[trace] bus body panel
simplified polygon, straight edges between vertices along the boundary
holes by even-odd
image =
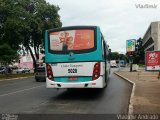
[[[106,83],[101,81],[105,81],[104,78],[105,72],[104,70],[105,64],[104,62],[100,62],[101,69],[100,70],[100,77],[96,80],[92,80],[92,77],[94,66],[97,62],[83,62],[81,63],[57,63],[60,65],[51,64],[52,66],[53,76],[53,80],[46,79],[47,87],[48,88],[67,88],[65,87],[71,88],[78,87],[79,85],[83,87],[84,88],[103,88],[105,84]],[[68,73],[68,69],[74,69],[77,64],[77,71],[80,71],[76,73]],[[87,70],[89,70],[90,74],[89,75]],[[86,86],[84,85],[88,83],[88,85]],[[62,85],[65,84],[65,86]],[[60,86],[57,85],[59,84]],[[66,70],[63,70],[64,69]],[[75,78],[77,79],[74,79]]]
[[[49,88],[105,88],[103,87],[107,84],[104,82],[104,76],[100,76],[97,80],[92,81],[80,82],[56,82],[52,81],[47,78],[46,79],[46,87]]]
[[[98,62],[78,62],[76,63],[57,63],[51,64],[54,77],[63,77],[67,76],[65,77],[70,76],[92,76],[93,72],[94,65]],[[103,69],[101,66],[101,74],[100,72],[101,75],[104,74]],[[101,65],[102,67],[104,63],[101,62]]]

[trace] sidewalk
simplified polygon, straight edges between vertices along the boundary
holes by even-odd
[[[142,69],[142,68],[137,71],[139,72],[129,72],[129,68],[122,68],[117,72],[116,73],[120,75],[121,75],[135,83],[135,87],[134,96],[132,100],[133,100],[133,114],[160,114],[160,79],[156,78],[158,77],[158,72],[147,72]]]

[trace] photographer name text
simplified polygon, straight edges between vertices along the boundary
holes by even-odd
[[[135,7],[141,9],[154,9],[158,8],[158,5],[156,4],[135,4]]]

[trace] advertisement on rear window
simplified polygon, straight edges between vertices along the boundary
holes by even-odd
[[[70,30],[66,31],[52,32],[50,34],[50,50],[56,51],[73,50],[83,50],[90,49],[94,47],[94,30]]]
[[[147,51],[146,54],[146,60],[145,58],[146,62],[146,70],[153,71],[160,71],[160,51]]]

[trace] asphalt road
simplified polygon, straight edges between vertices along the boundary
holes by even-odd
[[[129,100],[131,92],[132,87],[129,83],[125,81],[113,74],[111,74],[108,84],[107,88],[106,88],[102,90],[90,89],[82,89],[70,91],[68,91],[65,89],[59,89],[61,90],[53,89],[46,89],[45,84],[45,82],[35,82],[34,78],[32,77],[24,79],[4,81],[0,81],[0,113],[11,113],[15,114],[24,113],[33,113],[31,114],[38,113],[50,113],[70,113],[97,114],[108,114],[127,113],[128,109]],[[113,71],[117,70],[119,69],[114,68]]]

